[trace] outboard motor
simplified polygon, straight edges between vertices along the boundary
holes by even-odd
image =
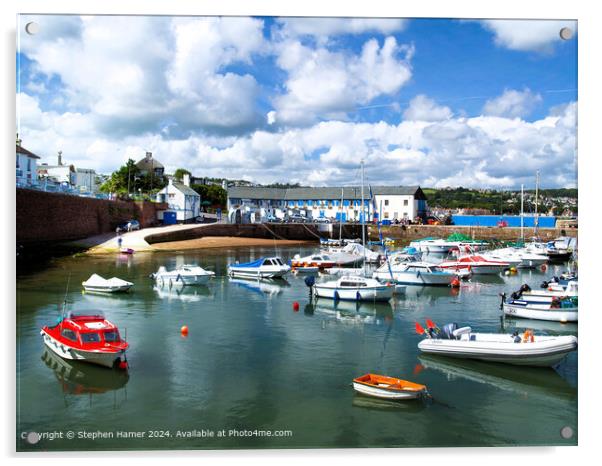
[[[315,283],[315,277],[313,276],[308,276],[304,278],[304,281],[306,285],[309,289],[309,298],[311,302],[313,295],[313,287]]]
[[[440,338],[445,339],[455,339],[453,332],[458,328],[458,324],[456,323],[448,323],[441,328],[440,334]]]
[[[546,289],[548,286],[550,282],[548,281],[543,281],[540,286],[542,289]]]
[[[528,292],[532,290],[528,284],[523,284],[520,288],[520,290],[521,294],[525,292]]]

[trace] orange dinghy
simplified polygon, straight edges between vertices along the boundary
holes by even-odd
[[[427,386],[392,377],[373,374],[367,374],[353,380],[353,389],[359,393],[366,395],[385,399],[398,400],[405,400],[418,398],[427,392]]]

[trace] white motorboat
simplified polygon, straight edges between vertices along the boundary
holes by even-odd
[[[428,237],[410,242],[409,246],[414,248],[421,252],[443,254],[447,254],[453,249],[457,248],[457,244],[441,239]]]
[[[268,257],[266,258],[262,258],[252,262],[239,264],[241,263],[230,264],[228,267],[228,273],[231,277],[252,278],[278,278],[282,277],[290,271],[291,267],[283,263],[282,259],[279,257]]]
[[[167,285],[171,286],[178,285],[203,285],[207,284],[209,280],[215,276],[214,271],[208,271],[196,265],[183,265],[173,270],[169,271],[163,266],[159,267],[158,271],[150,276],[161,286]]]
[[[502,248],[481,253],[482,256],[492,260],[509,262],[511,266],[519,268],[536,268],[548,262],[548,258],[546,255],[534,253],[522,248]]]
[[[361,244],[357,243],[350,243],[343,247],[340,253],[348,255],[354,256],[361,261],[365,260],[366,263],[379,263],[381,258],[380,254],[367,248]]]
[[[549,285],[547,289],[533,290],[526,284],[522,286],[517,292],[512,294],[512,297],[516,299],[521,299],[530,303],[546,303],[551,304],[554,299],[559,299],[567,297],[578,297],[578,280],[574,280],[567,283],[566,287],[556,284]]]
[[[358,276],[347,275],[333,281],[318,283],[313,284],[313,292],[317,297],[328,298],[336,300],[367,301],[387,301],[391,299],[396,287],[392,284],[383,284],[374,279]]]
[[[86,292],[103,293],[108,293],[127,292],[133,285],[133,283],[114,277],[110,279],[106,279],[94,273],[90,278],[82,283],[82,285]]]
[[[444,286],[449,286],[456,276],[454,273],[439,268],[429,263],[411,260],[406,262],[403,257],[393,256],[388,263],[384,264],[373,273],[373,278],[380,280],[392,280],[398,283],[411,285]]]
[[[451,271],[458,270],[466,270],[471,272],[475,275],[480,274],[486,274],[495,275],[510,267],[509,262],[490,260],[480,255],[467,255],[454,260],[444,261],[438,264],[440,268]]]
[[[554,301],[546,303],[529,302],[521,299],[511,299],[507,300],[502,295],[502,308],[505,315],[514,317],[538,320],[554,321],[563,323],[570,322],[578,322],[578,307],[569,299],[564,299],[554,298]]]
[[[460,358],[464,358],[519,365],[540,366],[552,366],[558,363],[571,352],[577,349],[577,338],[573,336],[552,336],[534,335],[529,331],[513,334],[473,333],[470,327],[458,328],[454,325],[448,324],[437,334],[430,328],[426,338],[418,344],[418,348],[425,353]]]

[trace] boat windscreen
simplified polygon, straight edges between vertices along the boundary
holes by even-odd
[[[108,330],[104,332],[104,336],[105,342],[119,342],[120,340],[119,333],[115,330]]]
[[[81,333],[81,338],[83,343],[96,343],[100,342],[100,336],[98,333],[94,332],[89,332],[91,333]]]

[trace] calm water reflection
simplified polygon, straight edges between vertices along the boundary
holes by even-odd
[[[217,251],[70,258],[54,261],[48,269],[17,278],[17,432],[82,431],[169,431],[171,435],[152,439],[46,439],[33,446],[17,438],[19,450],[109,449],[274,448],[295,447],[525,445],[576,444],[576,437],[563,441],[558,432],[567,425],[577,429],[577,356],[575,352],[556,369],[529,369],[485,363],[419,356],[413,322],[430,318],[440,325],[452,321],[486,332],[511,331],[528,327],[550,334],[577,334],[577,326],[500,319],[499,293],[513,291],[525,282],[535,288],[546,277],[561,271],[560,265],[546,272],[525,271],[513,276],[482,277],[462,284],[461,289],[412,287],[388,304],[360,304],[319,300],[311,302],[302,276],[290,276],[281,281],[229,280],[225,275],[228,262],[251,260],[276,253],[289,260],[295,253],[308,254],[311,248],[222,249]],[[62,360],[45,351],[39,332],[42,326],[56,320],[69,278],[69,308],[90,310],[101,309],[122,329],[131,345],[128,375]],[[433,402],[392,403],[355,395],[350,385],[353,378],[367,372],[385,373],[426,384],[433,397]],[[218,274],[208,287],[158,288],[147,276],[163,265],[168,268],[194,262]],[[123,278],[136,284],[129,295],[117,296],[82,294],[80,284],[93,273]],[[293,437],[265,437],[179,438],[174,434],[195,429],[293,430]],[[178,329],[185,324],[191,329],[188,337],[183,339]],[[301,303],[299,313],[293,310],[294,301]]]

